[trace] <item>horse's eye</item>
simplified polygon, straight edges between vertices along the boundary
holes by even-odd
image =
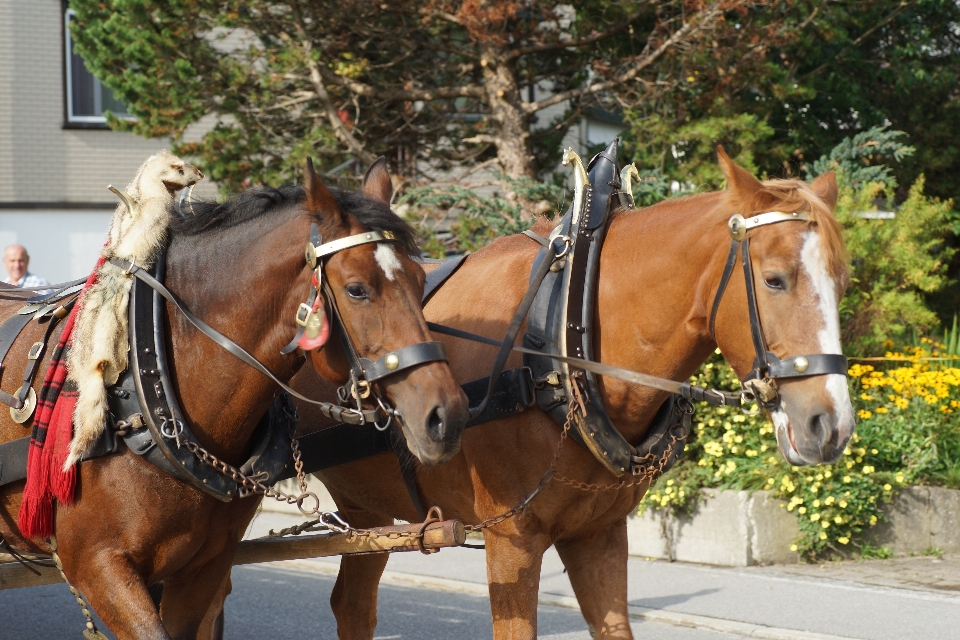
[[[183,169],[179,169],[178,173],[182,176],[184,175],[184,171]]]
[[[357,283],[353,283],[346,286],[346,290],[349,296],[354,299],[359,300],[363,300],[368,298],[367,292],[364,286]]]
[[[783,281],[778,277],[770,277],[763,280],[766,286],[772,289],[783,290],[784,288]]]

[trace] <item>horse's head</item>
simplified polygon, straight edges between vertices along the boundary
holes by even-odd
[[[363,195],[340,191],[338,198],[323,184],[308,161],[305,172],[305,204],[320,227],[323,244],[350,237],[364,239],[366,232],[379,231],[388,239],[377,242],[363,242],[323,257],[326,283],[319,295],[324,297],[326,307],[334,315],[333,334],[325,348],[310,350],[313,365],[323,377],[343,385],[343,400],[352,407],[359,401],[375,408],[380,397],[397,410],[393,417],[403,432],[409,449],[424,465],[442,463],[458,451],[460,435],[468,417],[466,396],[455,380],[439,345],[440,353],[414,346],[432,342],[420,305],[425,279],[423,268],[410,256],[419,254],[414,234],[408,225],[391,211],[392,183],[382,158],[369,169],[363,181]],[[356,358],[352,380],[350,350],[354,351],[365,371],[357,375]],[[339,322],[345,330],[347,339],[337,334]],[[350,208],[340,205],[350,201]]]
[[[733,236],[737,262],[725,290],[714,296],[714,337],[747,389],[752,389],[773,420],[781,453],[793,465],[834,462],[841,456],[855,426],[841,351],[838,306],[848,281],[844,250],[839,225],[832,213],[838,193],[834,173],[823,174],[810,185],[798,180],[770,180],[762,183],[718,149],[720,163],[728,185],[722,206],[725,239]],[[745,244],[748,250],[752,285],[741,268]],[[750,288],[754,293],[758,320],[751,318]],[[744,218],[730,223],[730,217],[739,214]],[[750,376],[760,378],[759,384],[749,381]]]

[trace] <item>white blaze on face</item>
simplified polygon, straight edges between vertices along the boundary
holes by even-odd
[[[801,263],[811,281],[817,296],[823,323],[823,327],[818,334],[821,352],[825,354],[842,354],[837,299],[834,279],[830,277],[823,257],[820,236],[813,230],[808,231],[801,252]],[[853,422],[853,410],[849,395],[846,377],[839,374],[827,374],[825,385],[833,400],[839,422]]]
[[[375,253],[375,258],[378,264],[385,274],[388,280],[393,281],[395,278],[395,272],[402,267],[392,247],[386,243],[378,243]]]

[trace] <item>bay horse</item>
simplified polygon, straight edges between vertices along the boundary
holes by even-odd
[[[420,307],[424,276],[421,266],[409,257],[419,255],[414,231],[388,207],[393,188],[382,159],[370,168],[358,193],[326,188],[308,161],[303,186],[251,190],[221,204],[194,203],[195,216],[180,219],[173,211],[165,283],[188,308],[246,349],[281,381],[288,381],[306,360],[302,349],[280,354],[297,330],[298,307],[311,289],[313,267],[303,255],[314,224],[327,242],[377,231],[392,241],[357,243],[326,258],[322,274],[340,312],[342,326],[359,356],[375,361],[394,350],[431,340]],[[147,639],[194,638],[229,570],[237,543],[259,504],[259,496],[221,501],[163,472],[123,446],[117,453],[81,463],[74,505],[56,505],[55,536],[65,575],[118,637]],[[278,385],[201,334],[172,306],[166,305],[166,341],[175,388],[185,419],[202,447],[235,467],[247,458],[254,429],[280,390]],[[405,370],[378,383],[383,394],[403,418],[399,421],[411,453],[429,466],[454,455],[467,414],[467,402],[445,361],[436,359]],[[0,487],[0,534],[17,549],[50,554],[49,541],[23,539],[16,522],[24,486],[22,481]],[[340,340],[335,339],[310,357],[319,374],[339,385],[347,380],[349,369]],[[5,366],[21,366],[42,329],[33,322],[6,358]],[[0,443],[30,434],[5,411],[0,414]],[[24,302],[0,300],[0,317],[11,316]],[[158,611],[147,587],[163,582],[163,595]]]
[[[595,324],[598,361],[679,381],[687,380],[718,346],[742,380],[754,365],[745,278],[736,268],[717,309],[714,332],[709,321],[729,247],[728,220],[738,212],[746,218],[761,211],[806,212],[809,220],[762,226],[749,232],[753,275],[762,326],[771,352],[782,358],[798,353],[841,354],[838,305],[848,280],[840,228],[832,213],[838,195],[834,174],[825,174],[809,185],[799,180],[759,181],[718,150],[727,190],[670,200],[639,210],[620,210],[612,217],[601,255]],[[554,544],[562,560],[589,628],[599,638],[632,638],[627,608],[627,516],[634,511],[650,484],[615,478],[584,448],[566,440],[554,477],[520,515],[483,530],[494,638],[534,638],[537,634],[538,587],[543,553]],[[537,407],[520,414],[465,430],[459,454],[443,465],[415,470],[422,504],[441,506],[445,515],[474,524],[504,512],[525,498],[551,464],[562,430]],[[524,292],[539,245],[523,234],[500,239],[473,254],[428,302],[424,313],[429,320],[493,338],[502,337]],[[781,453],[792,464],[817,464],[837,460],[854,430],[854,417],[844,374],[787,379],[779,384],[780,406],[771,412]],[[346,520],[358,527],[419,519],[393,456],[384,454],[318,472]],[[377,585],[387,561],[386,555],[344,556],[331,600],[341,639],[372,638],[376,622]],[[634,447],[640,443],[667,393],[602,377],[600,397],[619,431]],[[455,376],[463,383],[489,374],[496,349],[455,338],[445,338]],[[302,390],[320,391],[306,369],[293,382]],[[584,484],[609,485],[603,490],[584,490],[556,478],[562,475]],[[554,223],[542,220],[533,230],[546,235]],[[306,415],[302,426],[321,420]]]

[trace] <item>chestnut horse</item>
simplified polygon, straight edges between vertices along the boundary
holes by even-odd
[[[363,194],[327,189],[307,163],[304,187],[252,190],[220,205],[195,203],[196,216],[172,222],[165,283],[192,311],[241,345],[284,382],[306,362],[302,351],[280,354],[295,333],[298,305],[307,298],[313,267],[306,264],[303,248],[315,222],[326,241],[377,230],[395,241],[360,244],[327,257],[324,272],[347,334],[359,355],[374,361],[392,350],[431,340],[420,307],[424,276],[421,267],[407,256],[418,253],[413,231],[389,209],[390,179],[382,161],[375,164],[364,179]],[[121,638],[162,639],[195,637],[216,593],[227,577],[237,543],[260,502],[257,496],[223,502],[169,475],[123,447],[118,453],[81,463],[75,504],[56,508],[55,533],[65,576],[83,593],[111,631]],[[166,336],[174,382],[186,420],[201,445],[229,464],[238,465],[248,457],[253,431],[279,391],[278,385],[204,336],[168,304],[166,311]],[[455,454],[467,415],[466,401],[446,362],[432,360],[385,379],[379,388],[402,416],[402,428],[412,453],[429,466]],[[0,488],[0,534],[16,548],[49,554],[50,544],[21,537],[16,522],[24,486],[23,481]],[[311,358],[320,375],[342,381],[349,373],[338,335],[330,344]],[[29,346],[43,331],[33,323],[9,353],[6,365],[22,368]],[[0,412],[0,442],[23,437],[29,430]],[[162,582],[165,587],[158,612],[147,587]],[[13,315],[23,302],[0,300],[0,316]]]
[[[617,212],[610,223],[600,262],[595,341],[601,362],[683,382],[693,374],[718,345],[741,379],[753,368],[754,355],[743,272],[736,268],[718,308],[714,334],[710,330],[710,315],[730,243],[727,224],[732,215],[774,211],[807,213],[810,220],[767,225],[750,231],[752,263],[762,326],[771,351],[782,358],[801,353],[841,354],[837,307],[848,280],[839,225],[832,214],[837,195],[834,174],[823,175],[811,185],[795,180],[759,181],[719,151],[728,190],[666,201],[642,210]],[[553,544],[562,559],[588,625],[598,638],[632,638],[627,609],[627,515],[633,512],[649,486],[615,479],[586,449],[567,440],[556,473],[586,483],[623,484],[610,490],[586,492],[554,479],[526,508],[525,513],[484,530],[490,598],[495,638],[532,638],[537,636],[537,604],[542,555]],[[460,452],[446,465],[416,469],[422,504],[441,506],[445,515],[475,524],[517,505],[536,485],[553,458],[562,431],[545,413],[535,408],[519,415],[471,428],[464,433]],[[502,238],[472,255],[430,300],[424,312],[429,320],[495,338],[503,335],[524,292],[539,245],[523,235]],[[844,375],[832,374],[780,381],[781,406],[772,413],[782,454],[793,464],[816,464],[837,460],[854,430],[854,418]],[[412,521],[419,519],[400,475],[395,455],[382,455],[318,472],[346,519],[355,526],[384,525],[396,518]],[[376,623],[377,584],[387,561],[386,555],[344,557],[331,599],[340,638],[372,638]],[[634,446],[643,441],[652,418],[666,396],[664,392],[603,377],[601,386],[602,402],[622,435]],[[445,338],[455,376],[463,383],[489,374],[496,349],[454,338]],[[318,393],[318,384],[305,370],[294,385]],[[543,221],[534,229],[546,235],[553,223]]]

